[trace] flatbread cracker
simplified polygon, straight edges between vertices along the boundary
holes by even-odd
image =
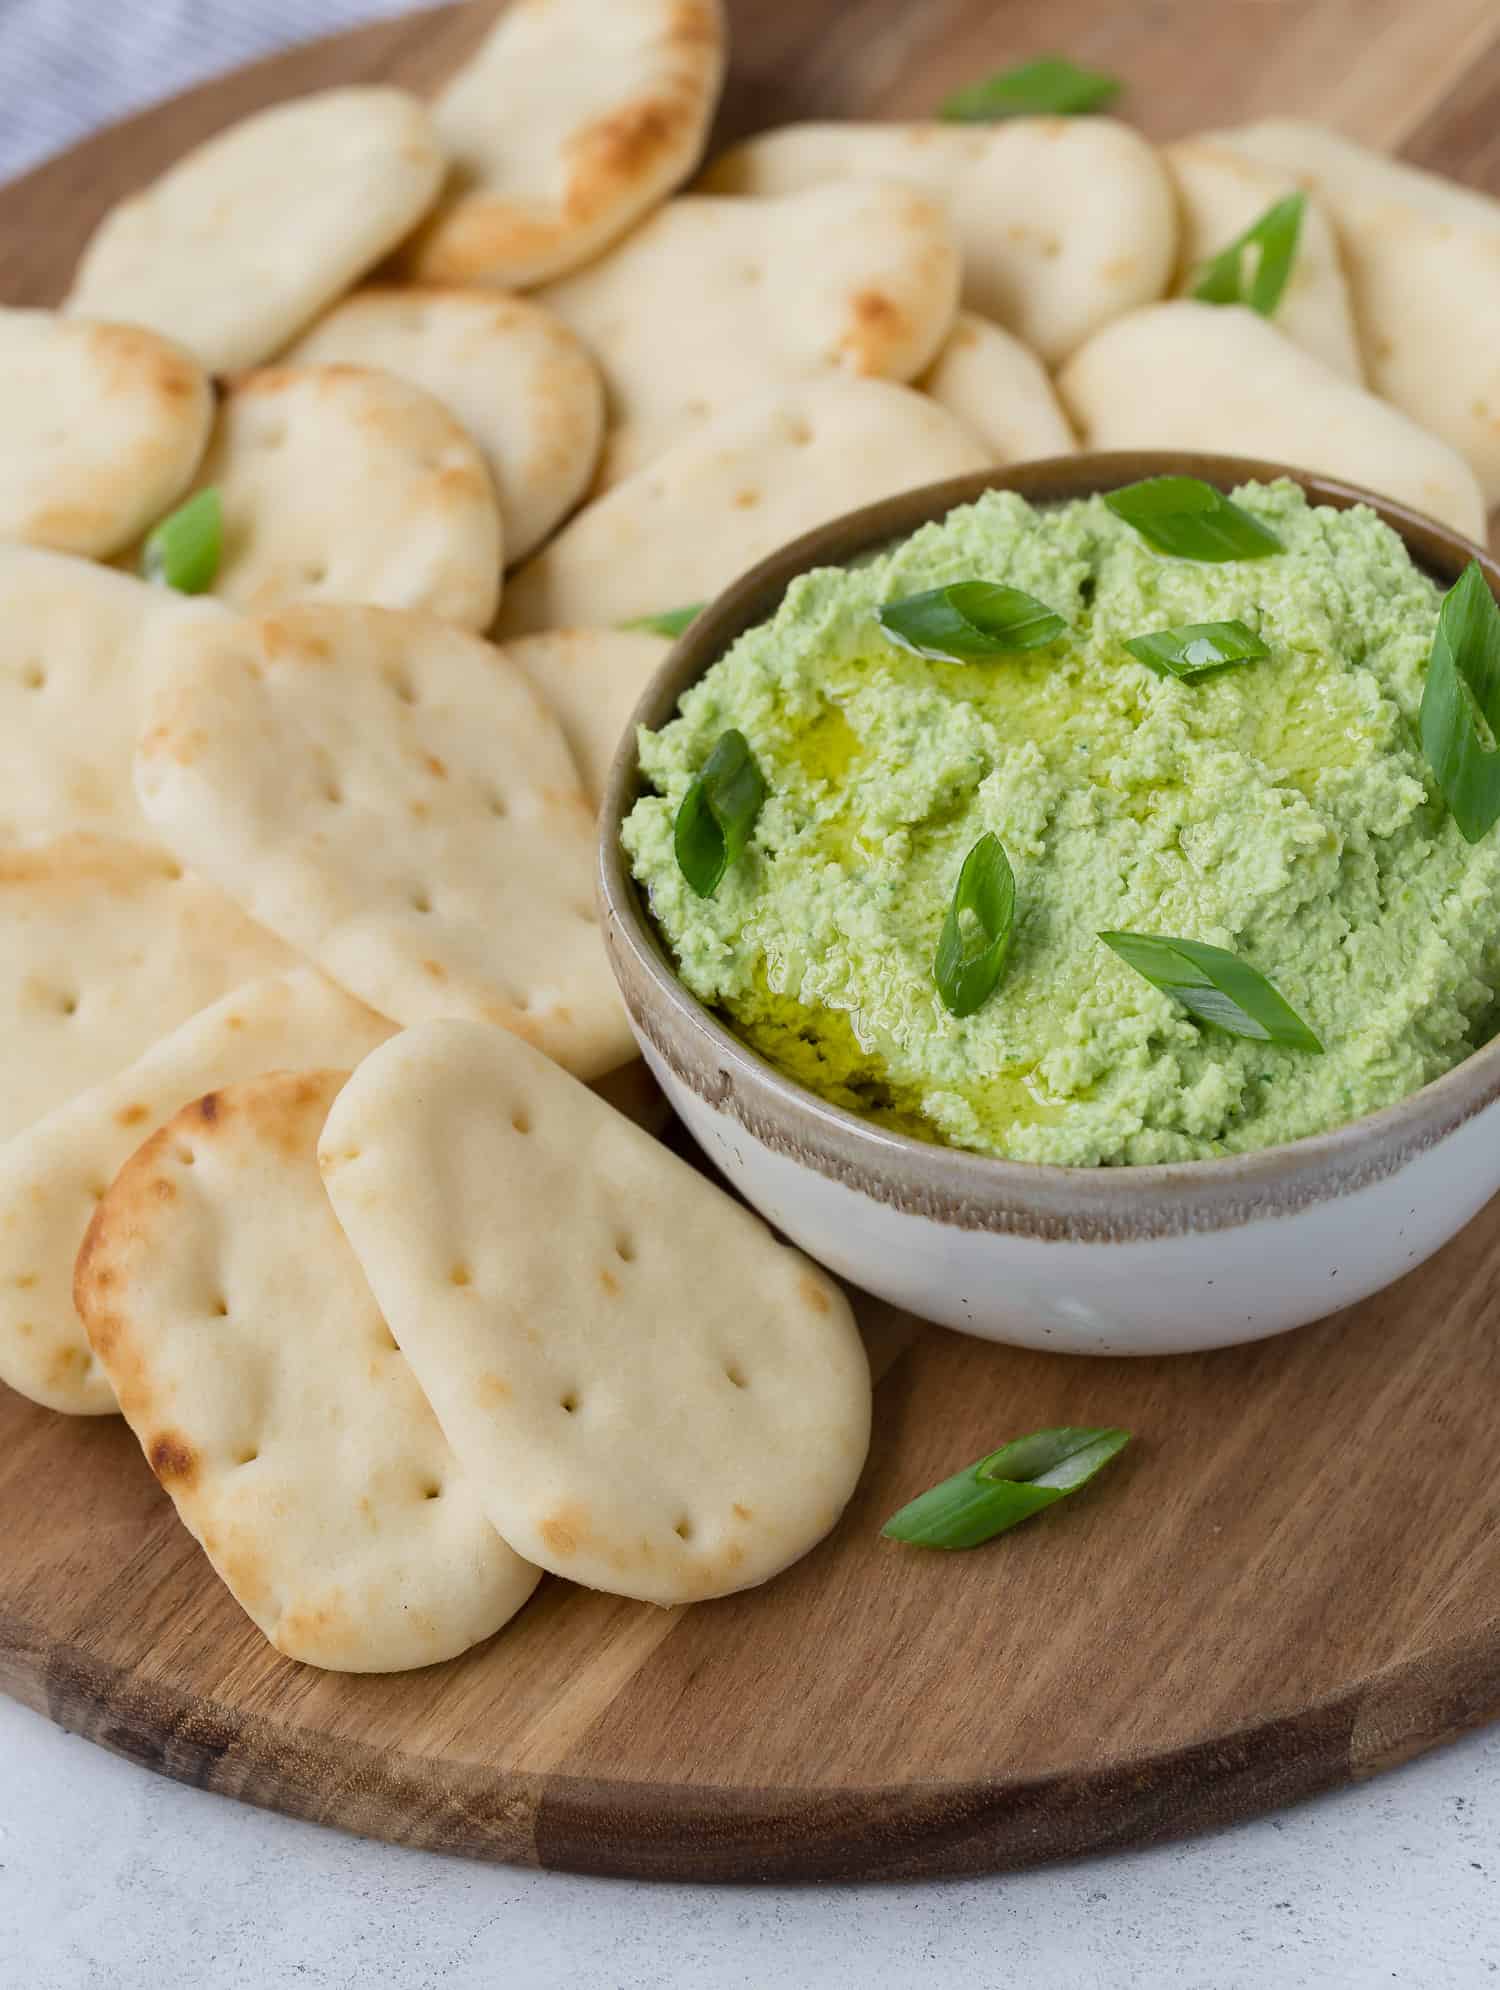
[[[1489,506],[1500,504],[1500,213],[1500,202],[1492,196],[1382,155],[1316,125],[1290,120],[1269,120],[1207,135],[1208,139],[1296,179],[1323,202],[1337,231],[1369,383],[1377,392],[1466,457],[1478,476]]]
[[[989,448],[997,466],[1076,451],[1077,443],[1045,369],[1026,345],[999,325],[963,311],[932,366],[917,384]]]
[[[214,618],[175,629],[154,649],[137,775],[140,798],[156,833],[187,865],[220,885],[251,914],[381,1013],[408,1024],[436,1016],[466,1016],[517,1031],[586,1079],[614,1068],[635,1048],[594,918],[595,821],[561,732],[521,670],[488,644],[434,620],[370,609],[306,605],[260,621]]]
[[[118,1407],[110,1381],[90,1349],[73,1301],[73,1263],[95,1207],[115,1175],[145,1139],[181,1108],[208,1091],[278,1069],[352,1065],[389,1035],[392,1027],[310,969],[249,983],[183,1024],[130,1066],[0,1146],[0,1381],[48,1408],[70,1414],[105,1415]]]
[[[391,1672],[447,1660],[494,1633],[523,1605],[541,1575],[500,1541],[388,1329],[318,1180],[316,1141],[344,1074],[320,1071],[270,1075],[213,1091],[183,1109],[129,1160],[95,1212],[78,1259],[75,1296],[94,1350],[152,1469],[238,1603],[280,1653],[310,1665],[348,1672]]]
[[[612,759],[627,730],[632,711],[671,648],[671,641],[642,631],[567,628],[520,639],[505,645],[505,655],[525,672],[560,725],[580,775],[584,791],[595,808],[600,804]]]
[[[224,396],[196,485],[220,490],[224,549],[212,593],[242,611],[263,612],[297,600],[339,600],[421,611],[475,630],[488,626],[499,598],[504,539],[494,486],[478,448],[447,408],[416,386],[376,369],[330,365],[268,368],[239,377]]]
[[[299,964],[285,944],[252,922],[221,892],[188,874],[158,847],[78,832],[35,847],[0,848],[0,1141],[14,1134],[130,1064],[178,1024],[244,983]]]
[[[920,484],[987,466],[990,453],[944,409],[912,389],[883,381],[830,379],[756,398],[714,422],[587,506],[509,582],[496,628],[501,638],[584,624],[615,624],[709,600],[743,571],[799,534],[858,506]]]
[[[131,775],[141,683],[140,660],[150,626],[183,613],[201,612],[170,591],[66,554],[0,544],[0,840],[46,839],[77,828],[145,839],[150,833],[136,803]]]
[[[437,212],[402,257],[403,272],[421,282],[527,288],[578,267],[615,240],[692,173],[700,158],[724,73],[727,34],[720,0],[516,0],[433,105],[437,130],[455,165]]]
[[[181,341],[211,372],[230,373],[263,363],[407,235],[437,198],[444,161],[426,110],[412,95],[389,87],[357,86],[319,92],[274,105],[229,127],[181,157],[162,177],[108,212],[84,250],[65,309],[145,325]]]
[[[1298,189],[1294,176],[1202,139],[1181,141],[1162,150],[1179,196],[1181,235],[1175,292],[1189,296],[1204,263],[1224,249],[1263,216],[1272,205]],[[1305,205],[1295,253],[1286,287],[1272,317],[1277,329],[1347,379],[1362,385],[1364,377],[1349,290],[1333,228],[1321,202],[1309,195]]]
[[[713,192],[776,195],[851,175],[903,180],[942,198],[947,206],[962,250],[965,305],[1015,333],[1053,367],[1111,319],[1162,296],[1170,281],[1176,253],[1177,221],[1172,185],[1153,147],[1133,128],[1105,117],[1013,119],[995,125],[834,123],[795,124],[757,136],[717,161],[702,183]]]
[[[954,322],[960,281],[959,250],[942,204],[907,184],[853,179],[821,185],[775,199],[680,197],[665,204],[607,256],[542,293],[545,302],[594,350],[603,370],[609,397],[609,437],[599,489],[610,486],[755,393],[837,372],[907,381],[929,364]]]
[[[412,382],[448,407],[483,453],[500,500],[507,563],[517,563],[535,549],[582,497],[595,470],[603,437],[604,397],[599,370],[581,342],[557,317],[532,300],[473,291],[370,286],[343,300],[284,356],[295,365],[340,362],[384,369]]]
[[[1336,374],[1251,309],[1178,300],[1148,308],[1110,326],[1073,357],[1058,377],[1058,390],[1087,448],[1104,450],[1136,447],[1214,450],[1271,458],[1298,468],[1344,478],[1415,507],[1477,540],[1485,531],[1484,503],[1474,472],[1458,453],[1384,401]]]
[[[50,310],[0,309],[0,538],[91,557],[106,557],[132,541],[173,505],[198,467],[214,411],[211,383],[195,359],[181,347],[140,327],[65,317]]]
[[[518,1041],[471,1024],[440,1023],[407,1032],[364,1062],[333,1106],[319,1148],[328,1194],[400,1344],[499,1532],[527,1559],[589,1585],[666,1606],[724,1594],[764,1581],[806,1552],[833,1527],[857,1480],[869,1441],[870,1385],[866,1356],[846,1300],[833,1281],[714,1185]]]

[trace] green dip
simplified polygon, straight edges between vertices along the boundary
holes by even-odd
[[[1285,552],[1259,561],[1206,565],[1160,556],[1097,498],[1039,512],[1011,493],[993,493],[856,569],[815,571],[792,583],[775,618],[747,632],[682,699],[679,717],[639,741],[643,769],[659,793],[639,800],[623,828],[624,847],[687,986],[769,1062],[824,1097],[880,1124],[997,1157],[1078,1166],[1188,1161],[1264,1147],[1330,1128],[1399,1099],[1460,1061],[1490,1034],[1500,963],[1500,837],[1467,846],[1437,795],[1418,746],[1417,715],[1441,594],[1371,511],[1310,507],[1296,486],[1282,481],[1235,494],[1282,539]],[[1198,1024],[1097,940],[1105,928],[1189,938],[1229,949],[1269,979],[1327,1047],[1324,1056],[1247,1041]],[[892,645],[874,620],[880,603],[961,579],[1005,581],[1063,613],[1071,632],[1044,649],[965,666],[925,660]],[[934,988],[933,954],[963,856],[987,829],[1003,842],[1018,883],[1015,945],[997,989],[974,1015],[955,1020]],[[726,727],[744,732],[770,788],[749,847],[709,901],[693,895],[673,858],[673,816],[688,784]],[[1124,639],[1166,627],[1233,619],[1261,633],[1271,657],[1190,682],[1159,678],[1125,651]]]

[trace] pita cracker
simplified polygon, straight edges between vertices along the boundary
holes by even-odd
[[[423,611],[472,629],[486,626],[498,603],[503,543],[495,490],[479,450],[449,411],[432,396],[387,372],[342,365],[269,368],[239,377],[224,395],[196,487],[218,487],[223,512],[223,551],[212,593],[238,609],[260,613],[297,600],[336,600]]]
[[[1396,409],[1338,375],[1246,306],[1219,307],[1181,299],[1151,307],[1112,324],[1072,358],[1058,377],[1059,392],[1087,448],[1104,450],[1135,447],[1217,450],[1286,462],[1293,467],[1344,478],[1430,514],[1474,539],[1485,531],[1484,502],[1473,472],[1460,455]]]
[[[1293,178],[1316,196],[1328,212],[1338,234],[1368,381],[1375,391],[1465,456],[1477,474],[1489,505],[1500,503],[1500,224],[1500,200],[1377,153],[1316,125],[1289,120],[1271,120],[1207,135],[1208,140]]]
[[[211,1092],[181,1111],[129,1160],[95,1212],[78,1259],[75,1296],[92,1344],[151,1467],[230,1592],[278,1652],[304,1663],[346,1672],[392,1672],[444,1661],[494,1633],[527,1600],[540,1575],[500,1541],[390,1333],[334,1215],[318,1176],[316,1141],[344,1074],[324,1071],[268,1075]]]
[[[706,191],[777,196],[848,175],[903,180],[941,198],[947,206],[962,251],[964,304],[1013,332],[1053,367],[1111,319],[1163,295],[1175,261],[1177,224],[1172,186],[1154,149],[1138,132],[1107,117],[1020,118],[985,127],[950,124],[801,123],[766,133],[724,155],[704,178]]]
[[[181,347],[138,327],[64,317],[50,310],[0,309],[0,538],[92,557],[107,557],[141,534],[172,506],[193,476],[207,439],[213,411],[212,385],[194,358]]]
[[[415,384],[448,408],[482,451],[500,503],[507,562],[517,563],[537,547],[582,497],[593,474],[603,438],[604,396],[598,368],[578,338],[550,312],[530,300],[475,291],[369,287],[342,301],[292,348],[285,358],[298,365],[338,362],[383,369]]]
[[[828,379],[757,398],[716,420],[583,509],[509,583],[496,630],[503,637],[584,624],[618,624],[710,599],[747,568],[797,535],[860,505],[927,482],[987,466],[990,454],[944,409],[912,389],[883,381]]]
[[[724,73],[727,33],[719,0],[516,0],[433,105],[437,130],[455,165],[437,211],[402,257],[403,272],[421,282],[527,288],[581,266],[612,242],[691,174],[700,158]]]
[[[1187,297],[1204,263],[1219,253],[1263,216],[1271,206],[1296,190],[1296,179],[1225,147],[1203,140],[1185,140],[1162,150],[1179,196],[1181,236],[1175,292]],[[1364,378],[1347,282],[1333,229],[1320,201],[1307,198],[1290,276],[1272,319],[1277,329],[1337,372],[1359,385]]]
[[[517,1040],[474,1025],[442,1022],[406,1032],[365,1062],[331,1109],[318,1152],[329,1194],[396,1337],[500,1534],[525,1558],[593,1587],[668,1606],[724,1594],[768,1580],[830,1531],[854,1488],[869,1444],[870,1380],[864,1349],[840,1288],[741,1205]]]
[[[625,630],[567,629],[521,638],[505,646],[504,654],[526,674],[561,727],[591,804],[597,808],[602,798],[610,764],[629,727],[630,716],[654,674],[672,648],[670,641],[645,632]]]
[[[442,156],[426,111],[414,97],[393,88],[362,86],[330,90],[283,102],[234,124],[180,158],[162,177],[108,212],[83,252],[66,310],[144,325],[180,341],[213,373],[232,373],[264,362],[408,234],[437,196],[443,173]]]
[[[249,980],[298,965],[289,948],[252,922],[222,893],[188,874],[160,848],[78,832],[35,847],[0,848],[0,1142],[127,1066],[178,1024]]]
[[[149,627],[193,610],[181,597],[85,560],[49,551],[0,544],[0,839],[45,839],[77,828],[141,838],[150,836],[133,794],[131,760],[137,728],[141,657]]]
[[[111,1181],[144,1140],[189,1102],[212,1090],[275,1070],[355,1064],[391,1032],[387,1024],[310,969],[249,983],[176,1028],[131,1065],[0,1146],[0,1380],[47,1408],[71,1414],[104,1415],[118,1407],[110,1381],[90,1348],[73,1302],[73,1265],[91,1216]]]
[[[606,257],[541,293],[548,305],[587,343],[601,363],[609,396],[609,440],[601,487],[613,484],[754,393],[838,372],[906,381],[928,365],[954,322],[960,277],[958,247],[940,201],[900,183],[850,180],[767,199],[688,196],[669,201]]]
[[[137,774],[140,799],[158,837],[185,862],[383,1015],[408,1023],[438,1016],[467,1016],[518,1031],[586,1079],[613,1069],[635,1050],[593,912],[596,823],[562,734],[523,672],[490,645],[434,620],[370,609],[306,605],[260,621],[212,617],[174,629],[153,651]]]
[[[916,383],[990,449],[997,465],[1074,452],[1078,446],[1045,369],[1028,347],[1002,327],[964,311],[928,372]]]

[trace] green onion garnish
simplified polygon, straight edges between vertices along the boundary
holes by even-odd
[[[1500,817],[1500,611],[1477,561],[1472,561],[1444,598],[1429,661],[1420,711],[1420,740],[1442,795],[1466,841],[1477,843]]]
[[[1062,56],[1045,56],[993,74],[950,95],[940,106],[940,117],[952,121],[990,121],[1020,116],[1078,114],[1096,110],[1119,94],[1121,82],[1106,74],[1084,70]]]
[[[720,736],[699,774],[686,791],[675,820],[674,845],[678,865],[692,890],[702,898],[712,897],[730,864],[742,853],[767,792],[765,781],[742,732],[731,728]]]
[[[211,485],[199,491],[157,524],[145,542],[141,564],[142,577],[186,594],[202,594],[212,585],[219,568],[222,546],[222,515],[219,491]]]
[[[673,639],[683,633],[702,611],[703,602],[652,615],[646,615],[626,622],[620,625],[625,630],[653,633]]]
[[[984,1004],[998,983],[1014,936],[1015,881],[1004,847],[993,833],[987,832],[976,841],[963,862],[939,939],[934,961],[934,977],[942,1002],[955,1017],[967,1017]]]
[[[951,1550],[978,1546],[1077,1490],[1123,1449],[1131,1434],[1120,1428],[1084,1429],[1063,1427],[1041,1430],[1014,1440],[903,1506],[882,1528],[885,1536],[919,1546]]]
[[[1117,516],[1136,529],[1153,549],[1164,554],[1205,562],[1222,562],[1265,557],[1282,550],[1281,542],[1265,525],[1204,481],[1192,477],[1167,475],[1149,478],[1104,494],[1104,504]]]
[[[1228,951],[1202,942],[1115,931],[1099,933],[1098,937],[1145,979],[1180,1002],[1196,1019],[1236,1036],[1322,1054],[1323,1044],[1263,975]]]
[[[1271,651],[1261,638],[1236,619],[1224,622],[1180,626],[1125,640],[1124,648],[1159,676],[1170,675],[1189,682],[1239,664],[1268,657]]]
[[[1267,318],[1273,316],[1289,280],[1304,218],[1307,197],[1298,191],[1275,203],[1229,245],[1199,268],[1190,294],[1198,300],[1214,304],[1245,304]],[[1253,256],[1254,266],[1246,283],[1245,261]]]
[[[915,654],[936,660],[965,663],[1042,647],[1067,630],[1066,621],[1048,606],[1017,588],[983,581],[966,581],[932,589],[881,605],[877,620],[891,640]]]

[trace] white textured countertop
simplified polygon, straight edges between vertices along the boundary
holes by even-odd
[[[1448,1990],[1500,1983],[1500,1730],[1478,1736],[1370,1785],[1207,1840],[990,1881],[912,1887],[730,1890],[633,1885],[485,1867],[355,1840],[159,1781],[0,1699],[0,1990],[220,1990],[220,1986],[299,1985],[308,1990],[424,1990],[687,1987],[801,1990],[803,1986],[1011,1985],[1016,1990],[1131,1990],[1369,1990],[1380,1983]],[[0,179],[102,120],[269,47],[405,4],[402,0],[37,0],[0,0]]]

